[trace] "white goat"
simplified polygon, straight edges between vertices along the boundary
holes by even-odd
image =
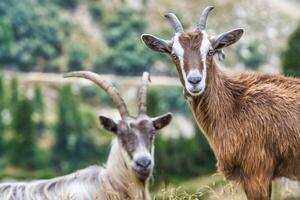
[[[170,113],[154,118],[150,118],[146,113],[146,93],[149,76],[148,72],[143,74],[143,83],[139,90],[138,98],[139,102],[139,114],[135,117],[130,116],[127,110],[127,107],[122,98],[114,87],[108,82],[101,80],[100,76],[91,72],[82,71],[78,72],[65,73],[64,77],[79,77],[89,79],[102,88],[112,99],[119,111],[122,118],[117,125],[112,119],[102,116],[98,118],[105,129],[113,133],[115,137],[112,142],[110,153],[105,167],[95,166],[91,166],[68,175],[47,180],[37,180],[29,182],[24,182],[4,183],[0,184],[0,200],[21,200],[94,200],[98,199],[102,200],[111,199],[146,200],[150,199],[148,188],[148,180],[152,173],[154,165],[154,160],[153,156],[154,150],[153,143],[155,130],[161,129],[171,121],[172,117]]]

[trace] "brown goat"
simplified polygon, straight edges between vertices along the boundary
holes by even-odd
[[[218,54],[220,59],[224,58],[223,48],[232,44],[239,40],[243,33],[243,29],[238,29],[215,36],[209,37],[205,30],[207,15],[214,7],[207,7],[200,17],[196,32],[185,33],[177,17],[171,13],[165,15],[177,33],[171,41],[163,40],[148,34],[142,36],[144,43],[153,50],[170,54],[178,70],[180,80],[184,88],[184,93],[199,126],[207,138],[216,157],[218,170],[229,180],[237,181],[242,184],[248,200],[266,200],[271,198],[271,188],[273,178],[285,177],[295,180],[300,180],[300,80],[277,75],[273,75],[250,72],[235,74],[223,72],[214,60],[213,55]]]

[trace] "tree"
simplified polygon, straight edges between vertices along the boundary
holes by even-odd
[[[9,104],[10,114],[13,115],[14,115],[15,110],[19,100],[19,94],[18,81],[16,77],[13,77],[10,82],[10,89]]]
[[[138,39],[140,37],[140,33],[143,32],[146,26],[146,22],[143,20],[143,13],[136,11],[132,9],[127,6],[123,6],[122,9],[116,10],[113,15],[106,16],[103,26],[104,33],[109,49],[102,54],[95,62],[94,67],[96,72],[103,73],[111,72],[121,74],[130,74],[139,75],[150,66],[153,64],[154,60],[153,54],[141,45]]]
[[[44,107],[43,96],[41,90],[41,88],[37,85],[35,85],[34,92],[34,96],[33,101],[35,106],[34,108],[35,112],[41,115],[45,114],[44,113]]]
[[[300,77],[300,61],[299,57],[300,47],[300,25],[289,38],[288,42],[288,46],[286,50],[283,52],[282,57],[282,65],[283,73],[286,75]]]
[[[34,129],[34,124],[32,118],[33,111],[32,102],[24,97],[16,106],[16,109],[13,116],[13,134],[12,138],[10,142],[10,149],[9,153],[11,164],[24,168],[29,169],[33,169],[36,165],[36,135]]]
[[[63,7],[67,9],[71,9],[72,10],[76,8],[79,2],[79,0],[56,0],[56,4],[57,3]]]
[[[156,167],[160,170],[155,175],[157,182],[163,181],[167,182],[174,182],[209,173],[215,170],[215,165],[216,161],[213,153],[206,139],[199,129],[195,122],[195,135],[191,138],[180,137],[173,139],[164,139],[159,132],[156,134],[155,145],[155,153]],[[157,90],[150,89],[147,96],[148,112],[151,116],[156,116],[167,111],[174,111],[174,107],[181,109],[176,112],[185,112],[185,104],[181,96],[182,93],[180,88],[171,88],[161,88]],[[166,94],[165,90],[168,90],[168,94]]]
[[[52,71],[49,67],[60,55],[62,53],[63,45],[63,41],[68,34],[70,27],[67,22],[62,19],[58,12],[58,6],[46,0],[9,0],[9,1],[0,1],[0,42],[5,45],[0,47],[0,62],[4,64],[16,65],[21,70],[26,71],[30,71],[37,65],[48,67],[41,70]]]
[[[81,46],[75,45],[73,45],[72,47],[71,45],[71,49],[69,53],[68,66],[69,70],[71,71],[80,70],[84,69],[84,64],[88,57],[88,54],[86,49]]]
[[[33,103],[34,107],[34,111],[37,117],[36,118],[36,124],[37,132],[40,133],[43,131],[44,127],[44,105],[42,93],[40,87],[37,85],[35,85],[34,92]]]
[[[87,132],[82,115],[79,109],[79,103],[76,97],[73,93],[69,85],[66,85],[60,88],[57,108],[58,109],[57,113],[58,119],[55,128],[55,136],[56,142],[53,148],[53,161],[56,167],[57,168],[64,171],[69,171],[73,169],[77,168],[83,163],[84,163],[89,156],[89,151],[93,149],[93,144],[91,140],[86,133]]]
[[[6,105],[5,104],[6,99],[5,95],[5,92],[4,87],[5,89],[4,82],[4,78],[2,74],[0,76],[0,155],[3,155],[4,147],[4,136],[3,138],[5,131],[5,125],[3,117],[3,113]]]
[[[241,45],[238,47],[236,52],[238,57],[246,67],[253,70],[257,70],[261,64],[262,65],[267,59],[267,55],[265,55],[261,50],[260,52],[259,43],[257,42],[250,42],[252,43],[242,46]],[[247,50],[244,50],[248,53],[243,53],[242,48]]]

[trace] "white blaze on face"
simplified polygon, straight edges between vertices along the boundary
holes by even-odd
[[[172,53],[175,53],[177,56],[179,60],[182,74],[185,84],[187,83],[187,78],[186,73],[184,69],[184,50],[180,43],[179,42],[179,38],[180,34],[176,33],[174,37],[174,42],[172,48]]]
[[[202,78],[200,84],[201,89],[200,94],[204,92],[206,86],[207,70],[206,58],[208,53],[211,48],[211,44],[209,40],[206,32],[202,32],[203,34],[203,39],[200,48],[200,53],[202,60],[203,67]]]
[[[184,68],[184,50],[180,43],[179,42],[179,38],[180,34],[176,34],[174,37],[174,41],[172,49],[172,53],[176,54],[180,62],[180,65],[183,78],[185,85],[185,87],[189,93],[193,96],[197,96],[203,93],[205,89],[206,85],[207,69],[206,60],[207,54],[211,47],[211,45],[207,35],[206,32],[202,32],[203,36],[203,40],[202,40],[199,52],[202,59],[201,61],[203,65],[203,71],[201,72],[197,69],[193,69],[189,71],[189,74],[187,74]],[[193,76],[193,77],[197,76],[201,77],[201,80],[199,84],[195,86],[195,85],[190,84],[187,79],[189,78],[186,78],[191,76]]]

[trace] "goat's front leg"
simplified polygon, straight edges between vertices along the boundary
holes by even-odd
[[[271,200],[272,186],[272,179],[266,177],[264,178],[260,178],[254,177],[256,178],[251,178],[242,182],[243,187],[248,200]]]

